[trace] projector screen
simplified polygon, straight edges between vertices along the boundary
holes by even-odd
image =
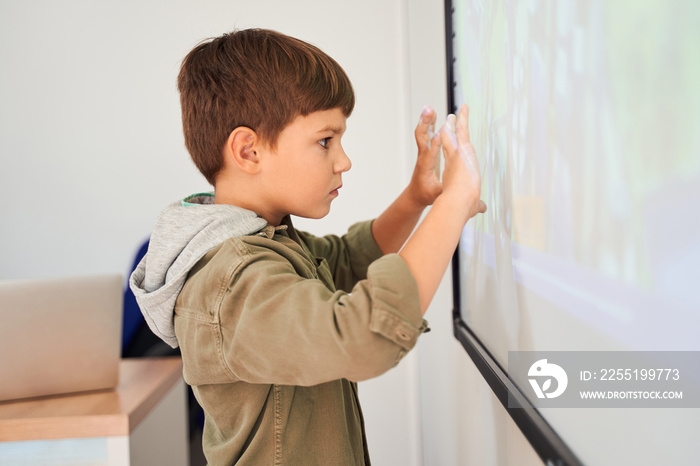
[[[578,1],[497,1],[457,0],[447,4],[452,91],[451,102],[455,108],[464,101],[470,108],[470,135],[480,161],[483,199],[489,212],[471,219],[463,233],[455,261],[457,320],[472,333],[499,366],[507,372],[509,351],[700,351],[700,29],[700,3],[689,0],[661,1],[582,0]],[[700,429],[698,409],[657,410],[609,409],[594,410],[558,409],[541,411],[544,418],[586,464],[611,464],[633,440],[646,442],[634,450],[643,464],[655,457],[683,459],[700,453],[681,431]],[[609,434],[601,425],[627,429],[624,434]]]

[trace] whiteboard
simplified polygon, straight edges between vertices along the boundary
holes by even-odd
[[[700,3],[689,1],[462,1],[452,2],[453,102],[470,106],[470,134],[480,160],[483,200],[488,204],[488,212],[471,220],[463,232],[457,255],[459,316],[501,366],[507,367],[508,351],[700,351],[700,214],[700,13]],[[700,428],[699,410],[593,410],[557,409],[542,414],[585,464],[666,464],[673,457],[682,465],[700,456],[700,451],[687,434]]]

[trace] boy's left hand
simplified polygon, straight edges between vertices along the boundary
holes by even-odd
[[[435,134],[436,111],[427,105],[423,110],[418,124],[414,132],[418,150],[418,155],[412,178],[408,187],[411,197],[421,208],[432,204],[442,191],[442,184],[439,179],[437,173],[441,143],[439,133]]]

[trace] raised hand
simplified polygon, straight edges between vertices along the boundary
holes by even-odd
[[[427,106],[422,111],[419,122],[414,133],[418,151],[417,159],[411,181],[408,187],[408,193],[417,204],[423,207],[431,205],[442,191],[442,185],[437,174],[437,169],[439,162],[439,152],[441,143],[439,134],[435,133],[436,113],[431,107]]]
[[[478,213],[486,212],[486,204],[480,200],[481,184],[481,177],[478,162],[474,148],[470,142],[469,125],[469,112],[467,104],[462,104],[458,118],[453,115],[449,115],[444,126],[440,131],[440,137],[442,144],[445,167],[443,174],[442,196],[448,199],[454,204],[455,214],[461,213],[465,215],[464,222]]]

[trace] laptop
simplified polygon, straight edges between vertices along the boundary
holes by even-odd
[[[121,275],[100,275],[94,276],[32,280],[0,281],[0,401],[113,388],[118,385],[121,344],[123,285]]]

